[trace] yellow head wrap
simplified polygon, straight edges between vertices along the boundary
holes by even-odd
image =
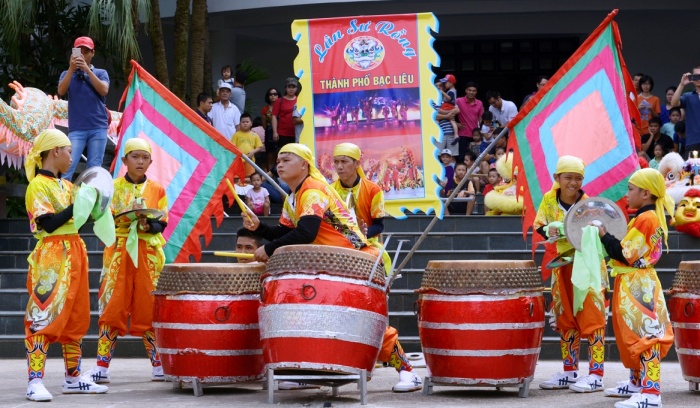
[[[30,182],[35,176],[35,169],[38,165],[39,169],[43,169],[43,164],[41,158],[41,153],[56,147],[60,147],[71,146],[71,142],[64,133],[57,129],[46,129],[37,137],[25,160],[25,169],[27,178]]]
[[[279,153],[292,153],[300,157],[307,162],[309,169],[309,176],[319,181],[321,181],[327,184],[327,182],[325,178],[315,166],[315,160],[313,155],[310,149],[305,145],[297,143],[290,143],[285,145],[280,149]]]
[[[630,178],[629,183],[634,185],[641,189],[646,190],[658,198],[655,204],[655,213],[663,230],[667,252],[668,250],[667,239],[668,231],[664,209],[673,217],[674,211],[675,203],[672,197],[666,193],[665,177],[657,170],[650,168],[644,168],[636,171]]]
[[[579,174],[583,176],[585,175],[585,165],[582,159],[574,156],[564,155],[566,156],[561,156],[558,160],[555,172],[555,174],[570,173],[574,173]],[[551,191],[553,191],[560,188],[559,183],[555,180],[553,185]]]
[[[145,151],[151,154],[151,148],[149,144],[145,140],[137,138],[133,138],[126,141],[125,145],[124,156],[128,155],[131,152],[137,150]]]
[[[335,146],[333,156],[346,156],[351,158],[354,160],[359,161],[361,157],[361,152],[360,148],[356,145],[352,143],[342,143]],[[358,162],[357,173],[362,179],[366,178],[365,174],[362,168]]]

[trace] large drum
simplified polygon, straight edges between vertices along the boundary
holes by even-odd
[[[431,381],[438,384],[500,386],[525,384],[525,397],[530,382],[533,377],[540,350],[544,325],[544,308],[543,289],[539,272],[533,261],[491,261],[431,261],[426,268],[419,293],[418,308],[418,322],[420,339]]]
[[[359,374],[364,369],[370,375],[374,367],[388,322],[384,270],[380,264],[370,281],[376,258],[359,251],[336,247],[309,245],[295,245],[279,248],[269,260],[263,280],[262,305],[259,311],[260,330],[266,367],[281,372],[291,371],[303,375],[321,372],[344,374]]]
[[[261,380],[264,375],[264,365],[259,335],[258,310],[260,303],[260,280],[265,266],[259,263],[237,264],[170,264],[165,266],[160,276],[155,294],[154,315],[154,326],[157,345],[166,379],[176,383],[222,384]]]
[[[674,331],[676,351],[679,359],[684,379],[689,382],[689,389],[698,391],[700,382],[700,261],[680,262],[679,267],[674,279],[673,285],[670,291],[671,297],[668,303],[670,317]]]

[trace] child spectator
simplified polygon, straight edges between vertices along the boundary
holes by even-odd
[[[639,134],[642,135],[649,133],[648,125],[651,118],[658,117],[661,111],[661,106],[659,98],[651,94],[654,86],[654,81],[649,75],[643,75],[639,81],[639,86],[641,91],[637,97],[637,103],[641,121],[638,127]],[[661,122],[659,119],[659,127],[661,126]]]
[[[657,116],[656,116],[649,119],[648,126],[649,133],[645,134],[641,137],[642,146],[641,151],[645,153],[648,159],[654,158],[654,144],[661,142],[669,151],[673,150],[674,146],[672,138],[660,132],[661,124],[661,119]]]
[[[490,143],[493,137],[494,131],[496,129],[495,125],[493,121],[493,114],[489,111],[485,111],[482,116],[481,132],[484,141]]]
[[[494,149],[494,155],[495,159],[493,163],[490,164],[490,169],[495,169],[496,167],[496,161],[502,157],[505,153],[505,148],[501,146],[496,146]]]
[[[477,157],[481,154],[482,150],[481,148],[482,142],[482,136],[480,128],[475,128],[472,132],[472,142],[470,142],[469,146],[469,150],[473,152],[477,155]]]
[[[679,121],[674,127],[675,132],[673,141],[674,143],[674,151],[678,153],[683,157],[685,157],[686,135],[685,136],[686,130],[685,121]]]
[[[454,157],[458,156],[459,152],[457,135],[458,129],[454,117],[456,113],[455,108],[456,92],[454,88],[455,79],[453,75],[448,75],[435,83],[436,87],[440,90],[442,97],[442,103],[439,107],[435,104],[434,107],[438,113],[436,118],[440,127],[444,137],[439,147],[442,149],[449,149]]]
[[[250,177],[253,188],[247,191],[246,202],[249,208],[258,216],[269,216],[270,212],[270,202],[269,193],[266,188],[262,187],[263,179],[262,174],[255,172]]]
[[[661,160],[669,151],[662,143],[657,142],[654,146],[654,158],[648,162],[649,166],[650,167],[658,170],[659,163]]]
[[[255,154],[259,152],[262,148],[262,143],[258,135],[252,132],[252,119],[251,115],[247,113],[243,113],[241,116],[239,130],[235,132],[231,140],[231,141],[241,152],[247,156],[255,163]],[[249,176],[256,171],[249,163],[245,162],[245,170],[246,176]]]
[[[487,194],[500,184],[502,180],[496,169],[489,169],[487,179],[488,179],[488,183],[484,188],[482,192],[484,196],[485,195]]]
[[[442,94],[442,104],[439,110],[446,114],[453,113],[458,113],[455,110],[457,96],[455,87],[456,83],[455,75],[449,74],[439,81],[444,84],[444,89],[440,89]],[[458,130],[458,126],[453,114],[453,116],[449,121],[452,127],[453,134],[457,136]]]
[[[219,97],[219,91],[218,91],[222,86],[223,83],[228,83],[232,88],[234,83],[234,79],[232,76],[232,69],[230,65],[224,65],[221,69],[221,74],[222,78],[218,80],[217,85],[217,97]]]
[[[464,162],[467,166],[467,170],[472,166],[475,161],[477,157],[473,152],[469,151],[465,155]],[[482,184],[479,176],[473,176],[471,180],[474,185],[476,194],[480,194]],[[481,174],[486,174],[485,172]]]
[[[440,185],[444,188],[449,180],[451,180],[454,176],[454,169],[455,163],[453,159],[452,152],[450,149],[443,149],[440,153],[439,158],[445,169],[445,179],[440,181]]]
[[[661,128],[661,133],[673,138],[675,133],[674,127],[681,119],[681,109],[677,107],[674,107],[669,110],[668,114],[669,118],[669,122],[664,124]]]
[[[466,175],[468,168],[466,163],[456,163],[455,167],[455,171],[453,179],[449,180],[444,190],[444,197],[449,197]],[[474,200],[466,202],[457,202],[453,201],[445,210],[445,215],[471,215],[474,207]],[[471,181],[467,181],[462,187],[455,198],[464,198],[473,197],[475,193],[473,185]]]
[[[502,183],[502,179],[498,173],[497,169],[489,169],[488,174],[488,184],[483,188],[482,193],[485,196],[490,192],[494,190],[495,187]],[[488,214],[490,210],[484,203],[484,214]]]
[[[167,197],[162,186],[145,175],[152,162],[150,145],[143,139],[133,138],[126,141],[122,162],[128,170],[125,175],[114,180],[114,194],[111,204],[111,211],[115,215],[134,210],[145,209],[161,210],[165,215],[157,219],[139,215],[135,218],[119,217],[115,218],[117,242],[104,251],[103,264],[98,301],[99,308],[97,362],[88,374],[95,383],[110,383],[109,367],[118,337],[128,334],[141,337],[152,366],[151,381],[165,381],[160,357],[157,350],[153,324],[154,291],[165,262],[163,247],[165,243],[162,233],[167,225]],[[137,237],[136,245],[132,248],[131,242],[132,237]]]

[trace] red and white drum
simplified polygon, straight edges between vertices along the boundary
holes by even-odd
[[[370,281],[376,257],[360,251],[328,246],[304,245],[280,247],[269,260],[263,280],[262,305],[259,311],[260,331],[266,368],[284,371],[294,371],[300,374],[306,371],[346,374],[359,374],[363,368],[370,376],[382,344],[383,337],[388,321],[383,268],[380,264]]]
[[[259,263],[237,264],[212,264],[169,264],[164,267],[155,292],[154,323],[156,341],[166,379],[176,383],[194,383],[193,379],[202,384],[226,384],[258,380],[264,377],[264,365],[259,335],[258,310],[260,303],[260,280],[265,266]]]
[[[671,296],[668,303],[670,317],[674,331],[676,350],[684,379],[689,382],[689,389],[694,390],[700,390],[700,261],[687,261],[680,263],[670,292]]]
[[[539,272],[533,261],[494,261],[431,261],[426,268],[419,293],[418,308],[418,321],[420,338],[431,382],[441,384],[497,386],[528,384],[533,377],[540,350],[544,325],[544,308],[543,289]]]

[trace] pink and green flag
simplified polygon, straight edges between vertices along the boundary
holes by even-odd
[[[537,94],[533,96],[509,125],[512,132],[509,144],[515,151],[514,162],[518,169],[518,191],[522,192],[524,199],[523,233],[527,232],[532,225],[537,211],[544,194],[551,189],[557,161],[560,156],[571,155],[582,158],[586,165],[586,172],[582,189],[590,196],[601,196],[617,202],[626,195],[628,177],[639,167],[636,148],[639,144],[639,137],[635,132],[631,120],[640,120],[635,103],[628,103],[630,98],[636,96],[632,82],[621,53],[622,48],[619,30],[613,19],[618,10],[614,10],[554,75]],[[533,241],[537,241],[539,237],[534,234]]]
[[[115,177],[123,175],[127,171],[119,158],[123,156],[123,149],[126,141],[135,137],[143,138],[151,144],[153,163],[146,173],[148,177],[158,182],[165,188],[169,206],[168,226],[163,234],[167,242],[165,248],[166,262],[190,262],[191,257],[198,261],[201,257],[200,237],[204,237],[207,246],[212,238],[212,216],[216,217],[217,225],[221,223],[223,216],[222,197],[225,193],[233,202],[224,179],[232,180],[235,175],[244,176],[244,169],[240,151],[228,140],[134,61],[132,61],[132,71],[129,78],[129,85],[122,98],[124,109],[119,132],[119,138],[113,170]]]

